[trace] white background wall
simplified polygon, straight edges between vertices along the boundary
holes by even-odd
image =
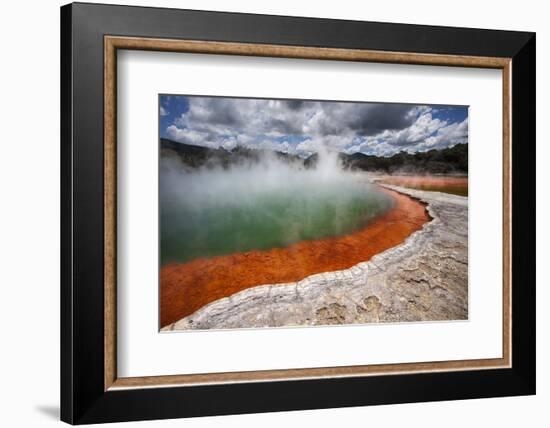
[[[0,16],[2,52],[0,74],[0,312],[2,334],[0,338],[0,421],[4,427],[39,427],[58,424],[59,388],[59,55],[59,6],[64,3],[57,0],[27,1],[3,2]],[[533,31],[537,31],[537,122],[537,169],[538,183],[537,196],[538,332],[538,396],[532,397],[508,398],[325,410],[149,422],[141,426],[209,427],[352,426],[468,427],[488,425],[501,427],[546,426],[550,418],[544,405],[550,405],[549,328],[550,317],[544,304],[550,297],[548,288],[550,276],[546,268],[550,254],[543,241],[550,238],[548,223],[542,221],[550,208],[549,193],[545,187],[550,184],[550,170],[543,160],[550,158],[549,134],[547,128],[549,81],[550,30],[545,2],[532,0],[487,2],[468,0],[458,2],[391,0],[380,2],[360,2],[356,0],[321,1],[271,0],[264,1],[228,0],[148,0],[124,2],[128,4],[305,16]]]

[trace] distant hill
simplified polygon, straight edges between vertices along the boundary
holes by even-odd
[[[389,173],[468,173],[468,144],[458,144],[453,147],[440,150],[433,150],[411,154],[401,152],[390,157],[379,157],[357,153],[351,154],[339,153],[339,158],[343,167],[347,169]],[[275,151],[238,147],[230,151],[221,148],[217,149],[184,144],[165,139],[160,140],[162,156],[178,156],[184,164],[192,168],[196,168],[204,166],[221,166],[225,168],[235,164],[252,163],[259,161],[262,156],[269,155],[274,156],[286,162],[301,164],[307,168],[314,167],[318,160],[318,155],[314,154],[304,160],[298,156]]]
[[[405,152],[401,152],[390,157],[380,157],[367,155],[360,153],[351,154],[351,155],[340,153],[339,156],[344,167],[352,169],[368,171],[379,171],[387,173],[414,173],[418,172],[427,173],[468,173],[468,144],[458,144],[452,147],[439,150],[432,150],[425,152],[418,152],[414,154],[409,154]]]
[[[302,164],[304,160],[298,156],[274,151],[258,149],[250,149],[242,147],[238,147],[230,151],[223,148],[210,148],[185,144],[166,139],[161,139],[161,154],[164,156],[178,156],[184,164],[192,168],[196,168],[204,166],[221,166],[225,168],[235,164],[252,163],[258,162],[264,156],[269,155],[274,156],[287,162],[296,162]]]

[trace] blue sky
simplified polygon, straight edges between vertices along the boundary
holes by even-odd
[[[468,107],[464,106],[316,101],[165,95],[160,95],[160,137],[187,144],[231,150],[238,146],[260,149],[266,149],[307,156],[323,148],[348,153],[361,153],[380,156],[390,156],[401,151],[412,153],[448,147],[468,142]]]

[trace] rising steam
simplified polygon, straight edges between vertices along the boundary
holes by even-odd
[[[161,156],[160,188],[161,208],[161,262],[182,262],[201,257],[208,257],[246,251],[286,246],[294,242],[309,239],[316,239],[348,233],[364,225],[372,218],[391,207],[391,199],[379,192],[353,172],[345,171],[340,165],[336,154],[321,150],[316,166],[308,169],[301,163],[282,160],[273,154],[265,154],[257,161],[233,165],[226,168],[209,166],[197,169],[187,169],[177,157]]]

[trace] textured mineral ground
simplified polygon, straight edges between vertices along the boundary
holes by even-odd
[[[165,326],[162,331],[199,329],[254,328],[269,327],[415,321],[464,320],[468,318],[468,198],[444,193],[411,189],[385,184],[379,184],[405,198],[423,202],[431,219],[407,235],[406,239],[371,257],[367,257],[350,268],[311,275],[295,282],[260,285],[249,288],[211,302],[182,318]]]

